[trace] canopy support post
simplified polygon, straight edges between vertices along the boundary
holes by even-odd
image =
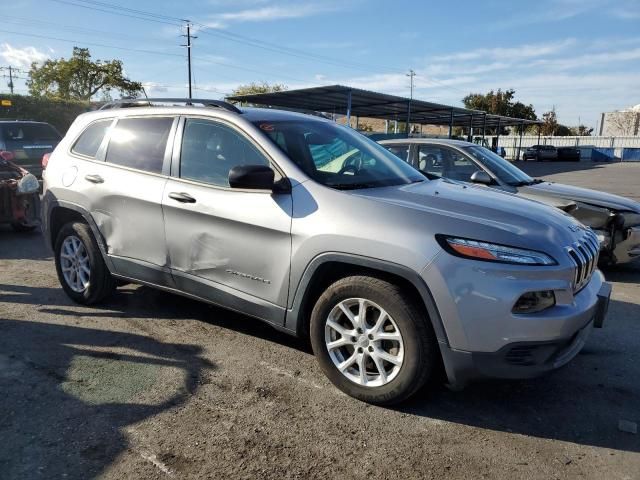
[[[351,120],[352,100],[352,90],[348,90],[347,95],[347,124],[350,128],[351,126]]]
[[[450,111],[450,116],[448,134],[448,138],[451,139],[453,131],[452,132],[453,126],[454,115],[454,111],[452,108]]]
[[[520,158],[521,149],[522,145],[522,139],[524,131],[524,122],[521,122],[520,127],[519,144],[518,146],[516,160],[519,160]]]

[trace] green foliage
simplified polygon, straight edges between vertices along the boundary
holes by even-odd
[[[34,62],[30,68],[28,85],[31,96],[72,100],[81,100],[88,101],[95,95],[101,92],[103,96],[109,97],[111,90],[116,90],[125,96],[134,96],[143,90],[141,83],[132,81],[125,77],[123,71],[123,63],[119,60],[104,61],[100,60],[92,61],[89,49],[74,47],[72,55],[70,59],[47,60],[41,66]]]
[[[64,134],[78,115],[91,110],[91,106],[89,102],[74,101],[17,95],[1,95],[0,98],[4,100],[9,100],[13,103],[11,107],[0,107],[0,119],[18,119],[42,121],[50,123],[63,134]]]
[[[487,113],[512,117],[533,120],[537,119],[534,107],[531,105],[526,105],[521,102],[514,102],[515,90],[511,89],[504,92],[500,88],[496,91],[492,90],[485,94],[473,93],[466,96],[462,100],[466,108],[486,111]]]
[[[232,96],[268,93],[284,91],[288,89],[287,85],[281,84],[270,84],[266,82],[254,82],[244,85],[240,85],[232,92]]]
[[[569,127],[558,123],[555,108],[550,111],[543,113],[543,119],[544,123],[541,128],[541,134],[545,136],[570,136],[575,134]]]
[[[514,101],[515,94],[515,90],[511,89],[504,91],[500,89],[496,91],[492,90],[485,94],[475,93],[470,94],[463,98],[463,103],[466,108],[484,111],[491,114],[531,120],[537,120],[537,116],[534,108],[531,104],[527,105],[518,101]]]
[[[572,127],[570,128],[571,134],[569,135],[578,136],[591,136],[594,130],[594,128],[585,126],[581,124],[576,127]]]

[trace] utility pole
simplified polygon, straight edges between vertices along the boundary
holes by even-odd
[[[408,103],[407,116],[407,124],[406,129],[407,137],[409,137],[411,133],[411,128],[410,124],[411,118],[411,106],[413,98],[414,82],[414,77],[417,75],[413,69],[410,69],[408,74],[406,74],[410,79],[410,99]]]
[[[7,67],[0,67],[0,70],[8,70],[8,73],[9,81],[7,85],[9,88],[12,95],[14,94],[14,88],[13,75],[15,72],[19,72],[20,71],[10,66]],[[4,75],[5,77],[6,79],[6,75]]]
[[[186,35],[181,35],[187,38],[187,45],[181,45],[187,48],[188,72],[188,97],[190,101],[192,98],[192,74],[191,57],[192,39],[198,38],[191,35],[191,23],[189,20],[185,20],[186,24],[186,31],[187,31]]]
[[[416,75],[415,71],[412,69],[410,69],[408,74],[405,75],[409,77],[410,77],[410,100],[413,100],[414,82],[414,78]]]
[[[9,80],[8,87],[9,85],[11,95],[15,94],[14,93],[14,87],[12,71],[12,66],[10,66],[8,67],[9,75]]]

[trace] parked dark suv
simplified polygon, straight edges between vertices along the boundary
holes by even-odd
[[[61,134],[50,124],[43,122],[16,120],[2,120],[0,124],[0,150],[2,157],[23,168],[40,179],[42,172],[42,159],[44,154],[52,152],[62,138]]]
[[[538,161],[550,161],[557,160],[558,156],[558,152],[555,146],[548,145],[535,145],[528,148],[523,152],[522,159],[524,161],[530,160],[532,159]]]

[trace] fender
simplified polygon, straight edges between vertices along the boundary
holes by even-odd
[[[53,252],[55,239],[51,238],[51,216],[54,208],[59,207],[71,210],[80,214],[89,226],[99,247],[102,257],[110,272],[115,272],[111,259],[107,253],[107,244],[96,223],[89,211],[77,204],[63,200],[56,199],[48,191],[43,198],[42,219],[42,225],[46,243]]]
[[[290,307],[287,311],[284,326],[287,331],[295,332],[300,336],[303,330],[304,320],[301,314],[305,295],[310,283],[319,267],[330,262],[335,262],[372,269],[393,274],[411,283],[417,290],[425,306],[439,343],[448,346],[448,341],[442,320],[430,290],[418,273],[402,265],[370,257],[338,252],[327,252],[317,256],[309,262],[296,288]]]

